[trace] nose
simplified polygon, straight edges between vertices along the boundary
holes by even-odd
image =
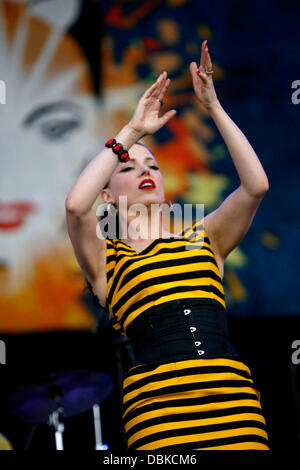
[[[150,170],[148,166],[145,166],[140,170],[141,174],[141,175],[146,174],[150,175],[148,174],[150,174]]]

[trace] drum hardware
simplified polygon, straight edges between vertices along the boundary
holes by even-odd
[[[100,407],[98,404],[94,404],[96,405],[93,405],[94,427],[95,431],[95,450],[106,450],[110,447],[107,445],[102,443],[102,435],[101,424],[100,411]]]
[[[64,450],[63,441],[63,433],[65,429],[65,425],[63,419],[79,414],[88,410],[93,409],[95,437],[95,450],[106,450],[110,447],[102,443],[102,437],[100,413],[100,404],[112,391],[113,387],[113,383],[111,379],[108,375],[98,371],[80,370],[52,372],[44,377],[23,384],[4,398],[4,402],[8,415],[26,422],[37,424],[46,422],[50,427],[54,429],[56,450]]]

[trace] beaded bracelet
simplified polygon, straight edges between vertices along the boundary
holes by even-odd
[[[111,148],[112,148],[113,152],[117,154],[120,162],[126,162],[130,159],[129,156],[128,151],[124,149],[122,144],[121,143],[117,143],[115,139],[114,138],[110,138],[105,144],[106,147]]]

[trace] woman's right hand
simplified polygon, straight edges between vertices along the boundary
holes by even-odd
[[[128,124],[134,131],[143,136],[152,134],[159,130],[163,126],[176,114],[176,110],[170,110],[160,117],[159,116],[161,104],[158,100],[163,100],[165,94],[170,83],[170,79],[167,76],[167,72],[163,72],[152,86],[148,88],[140,99],[133,115],[129,123]]]

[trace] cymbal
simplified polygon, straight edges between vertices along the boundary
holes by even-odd
[[[36,379],[24,383],[6,396],[3,401],[5,411],[10,417],[14,417],[23,421],[31,423],[41,423],[48,422],[49,415],[59,407],[63,407],[63,416],[70,417],[79,414],[92,408],[94,404],[100,404],[111,392],[113,388],[113,384],[112,380],[108,375],[98,371],[86,370],[68,370],[64,371],[52,372]]]
[[[8,439],[1,433],[0,434],[0,450],[14,450],[12,445]]]

